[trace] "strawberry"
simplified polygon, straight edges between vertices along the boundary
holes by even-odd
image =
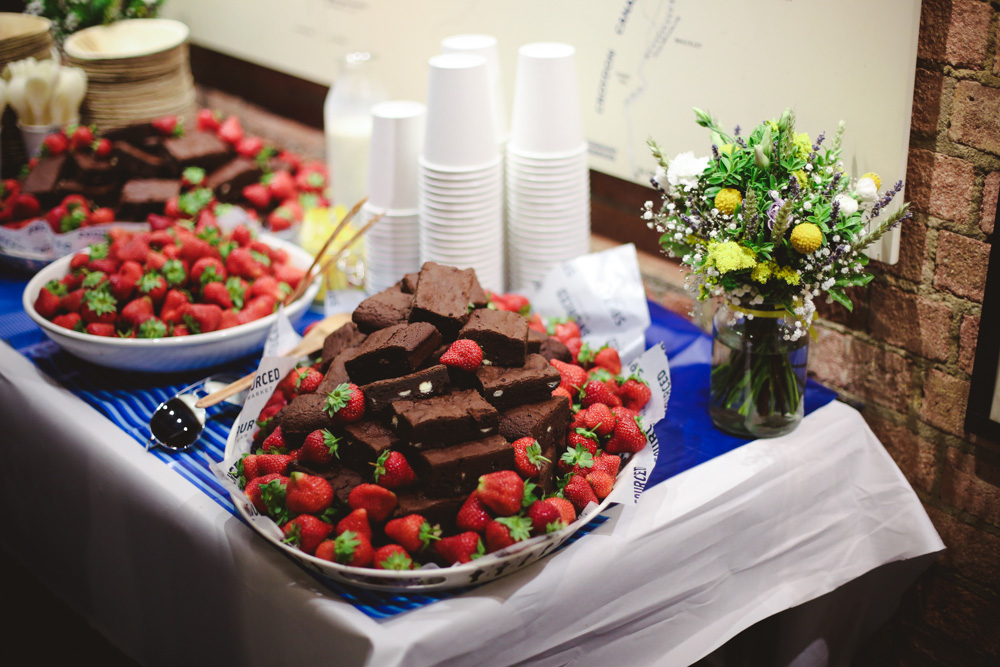
[[[527,316],[531,310],[531,306],[529,301],[525,296],[514,293],[507,293],[499,296],[504,300],[502,302],[503,306],[502,310],[506,310]]]
[[[534,439],[530,437],[524,437],[513,442],[512,445],[515,451],[515,466],[518,472],[523,478],[527,479],[535,477],[540,474],[544,464],[551,460],[543,456],[540,444]]]
[[[110,292],[104,289],[92,289],[85,292],[80,310],[80,314],[85,323],[89,324],[97,322],[114,324],[117,318],[117,302]],[[99,274],[91,274],[92,277]]]
[[[131,327],[137,327],[147,320],[155,316],[155,311],[152,299],[148,296],[142,296],[127,303],[122,309],[120,315],[121,319]]]
[[[349,494],[348,503],[351,509],[366,509],[370,518],[375,521],[380,523],[385,521],[396,507],[397,501],[396,495],[390,490],[378,485],[363,483],[355,487]]]
[[[76,128],[70,137],[69,143],[73,150],[78,150],[91,147],[94,141],[93,133],[90,127],[81,125]]]
[[[314,393],[323,379],[324,375],[314,368],[308,367],[309,368],[299,369],[292,371],[295,377],[294,384],[296,395]]]
[[[225,266],[230,275],[236,275],[249,281],[253,281],[267,274],[267,268],[253,255],[251,250],[241,247],[231,250],[226,259]]]
[[[244,131],[238,117],[234,116],[230,116],[221,123],[217,131],[217,136],[224,141],[231,144],[236,144],[244,137]]]
[[[244,453],[236,464],[239,486],[244,489],[250,480],[260,476],[258,461],[258,455],[250,453]]]
[[[371,540],[373,539],[373,532],[368,519],[368,514],[366,509],[361,508],[352,511],[340,520],[336,525],[334,534],[338,536],[347,531],[351,531],[364,536]]]
[[[598,380],[591,380],[585,384],[580,392],[581,403],[583,407],[587,408],[596,403],[603,403],[606,405],[615,405],[616,397],[612,390],[605,383]]]
[[[640,451],[645,446],[647,441],[645,433],[642,428],[638,417],[624,418],[619,417],[613,434],[605,446],[606,451],[612,454],[633,453]]]
[[[338,450],[340,442],[339,438],[326,429],[318,429],[306,436],[300,451],[299,458],[302,462],[328,466],[335,458],[339,458]]]
[[[294,179],[290,172],[286,170],[281,170],[271,173],[265,180],[266,183],[272,197],[277,200],[282,201],[296,196],[297,192]]]
[[[571,358],[578,361],[579,354],[582,348],[583,343],[581,339],[577,337],[569,339],[564,343],[569,351]]]
[[[614,485],[615,478],[607,473],[602,471],[593,471],[586,475],[586,480],[590,485],[594,492],[597,498],[602,500],[610,494]]]
[[[287,452],[288,448],[279,424],[263,442],[262,448],[265,453],[283,454]]]
[[[160,317],[163,321],[174,324],[181,324],[183,321],[183,308],[189,301],[187,294],[179,289],[171,289],[166,293],[160,312]]]
[[[594,354],[593,361],[594,365],[605,368],[613,375],[620,375],[622,366],[618,352],[615,348],[605,345]]]
[[[576,519],[576,511],[572,503],[564,498],[558,497],[552,497],[545,500],[551,505],[554,506],[558,510],[562,522],[566,525],[572,524]]]
[[[577,512],[582,512],[590,502],[599,503],[598,499],[590,485],[582,475],[577,474],[573,475],[563,490],[564,497],[572,503]]]
[[[140,264],[145,261],[150,251],[150,246],[148,240],[142,235],[135,235],[116,251],[117,256],[120,261],[132,261]]]
[[[161,304],[165,296],[168,289],[168,285],[163,277],[157,273],[153,272],[147,272],[138,280],[137,285],[138,292],[150,297],[155,305]]]
[[[568,399],[572,404],[573,396],[569,390],[561,386],[553,390],[550,394],[554,397],[563,397]]]
[[[114,209],[107,207],[102,207],[93,210],[87,220],[87,225],[92,225],[105,224],[114,222],[116,215]]]
[[[528,509],[527,516],[531,521],[534,534],[539,535],[557,531],[564,527],[559,510],[555,506],[545,500],[535,500]]]
[[[482,532],[485,527],[493,518],[487,507],[483,503],[475,490],[468,497],[461,507],[456,518],[456,524],[459,529],[466,531]]]
[[[261,475],[267,475],[277,473],[283,475],[287,473],[290,464],[294,457],[286,454],[264,454],[258,455],[257,464]]]
[[[269,296],[274,299],[279,299],[283,297],[281,290],[277,281],[273,276],[265,275],[253,281],[250,285],[248,293],[249,297],[265,296]]]
[[[65,287],[57,283],[51,283],[41,289],[33,305],[37,313],[47,319],[51,319],[55,316],[59,309],[60,299],[60,292],[65,294]]]
[[[583,387],[587,380],[587,373],[583,368],[574,364],[568,364],[553,358],[550,362],[559,372],[561,377],[560,387],[564,388],[570,393],[575,395]]]
[[[58,155],[66,151],[69,145],[69,142],[66,136],[62,132],[57,132],[47,135],[43,140],[43,147],[46,151],[48,155]]]
[[[521,503],[524,493],[524,482],[516,472],[509,470],[503,470],[483,475],[479,479],[477,493],[483,504],[501,516],[509,516],[517,513],[521,508]]]
[[[293,171],[296,171],[302,167],[302,159],[297,153],[287,150],[283,150],[277,155],[277,160],[291,167]]]
[[[621,460],[617,455],[605,453],[598,456],[593,459],[592,471],[599,471],[607,473],[613,478],[617,477],[619,471]]]
[[[244,137],[238,141],[235,145],[236,152],[241,156],[249,158],[254,158],[264,149],[264,140],[258,137]]]
[[[405,549],[401,546],[396,544],[389,544],[381,547],[375,551],[373,558],[374,567],[377,569],[400,570],[409,570],[415,567],[412,559]]]
[[[295,221],[293,216],[289,208],[282,206],[272,211],[267,218],[267,227],[274,232],[278,232],[286,230],[292,227]]]
[[[307,514],[303,514],[284,524],[282,531],[285,536],[284,542],[292,545],[311,555],[315,553],[317,548],[329,535],[333,529],[332,525],[314,516]]]
[[[21,193],[12,197],[8,200],[7,205],[10,209],[12,219],[24,219],[37,217],[40,213],[40,206],[36,197],[29,193]],[[82,221],[86,217],[85,214],[75,228],[79,226]],[[70,231],[65,228],[60,231]]]
[[[183,125],[177,115],[168,115],[152,120],[151,124],[156,131],[162,136],[167,137],[183,135]]]
[[[53,324],[72,330],[78,330],[83,328],[82,318],[80,316],[78,312],[65,313],[67,314],[58,315],[52,319]]]
[[[112,146],[111,141],[105,138],[101,138],[93,144],[93,149],[96,156],[101,157],[106,157],[111,154]]]
[[[69,313],[79,313],[83,301],[84,293],[83,288],[78,288],[69,292],[64,296],[60,298],[59,310]]]
[[[490,522],[485,528],[486,548],[487,552],[491,553],[507,547],[519,541],[527,539],[531,536],[532,523],[529,518],[521,516],[513,516],[509,517],[502,517]]]
[[[286,488],[286,505],[289,511],[299,514],[320,514],[332,505],[333,497],[333,489],[327,480],[319,476],[298,472],[292,472]]]
[[[204,132],[216,132],[219,128],[220,122],[217,113],[208,108],[203,108],[197,113],[196,120],[196,130]]]
[[[231,309],[233,305],[229,292],[222,282],[210,282],[202,288],[202,301],[205,303],[214,304],[223,309]],[[231,311],[232,313],[232,321],[228,323],[232,326],[239,323],[238,313]],[[221,320],[219,328],[228,328],[223,326]]]
[[[253,206],[259,209],[266,209],[270,204],[272,195],[268,187],[259,183],[256,183],[245,186],[242,190],[242,196]]]
[[[384,530],[386,537],[398,543],[410,553],[415,554],[419,553],[425,549],[433,542],[441,539],[441,530],[439,526],[430,524],[424,517],[418,514],[410,514],[410,515],[392,520],[386,523]]]
[[[564,474],[570,472],[577,474],[585,474],[591,470],[593,465],[593,453],[587,449],[584,445],[578,444],[564,452],[557,463],[558,469]]]
[[[250,322],[267,316],[273,313],[276,308],[276,302],[273,298],[261,296],[250,300],[240,312],[240,323]]]
[[[548,333],[556,338],[565,345],[568,340],[581,337],[581,331],[576,322],[568,318],[553,319],[550,324]]]
[[[288,478],[277,472],[261,473],[252,479],[248,479],[244,488],[244,493],[260,514],[265,514],[269,511],[267,505],[264,501],[261,487],[276,482],[279,487],[283,487],[287,484]]]
[[[484,546],[478,533],[468,531],[453,536],[441,538],[435,545],[435,549],[439,556],[450,563],[466,563],[485,554]]]
[[[592,455],[596,453],[599,444],[596,433],[587,429],[578,427],[570,431],[567,435],[567,444],[568,448],[575,449],[581,447]]]
[[[459,368],[468,372],[473,372],[481,366],[483,361],[483,352],[480,346],[474,341],[460,338],[452,343],[445,353],[441,355],[440,362],[450,367]]]
[[[294,289],[305,275],[305,270],[301,268],[275,261],[272,266],[275,278],[279,283],[285,283]]]
[[[300,191],[307,192],[321,193],[326,186],[326,179],[324,175],[318,171],[302,169],[295,175],[295,182],[297,187]]]
[[[188,303],[183,306],[181,310],[181,317],[192,333],[207,333],[217,329],[221,320],[222,310],[218,305],[212,304],[198,304]]]
[[[647,383],[636,375],[631,375],[620,386],[617,393],[621,400],[624,407],[637,412],[642,410],[648,403],[651,398],[651,390]]]
[[[583,414],[583,424],[585,428],[596,433],[597,436],[606,437],[612,433],[617,420],[608,406],[602,403],[596,403],[577,414]]]
[[[171,219],[185,218],[188,217],[180,208],[180,196],[172,196],[165,201],[164,208],[164,216]]]
[[[203,183],[206,176],[206,172],[203,168],[192,166],[184,169],[182,173],[182,187],[189,188],[200,187]]]
[[[404,456],[400,452],[388,450],[382,453],[375,464],[374,478],[375,482],[390,489],[398,489],[409,485],[416,481],[416,475]]]
[[[98,322],[88,323],[85,329],[85,333],[93,335],[109,337],[114,337],[116,333],[114,324]]]
[[[374,550],[368,538],[353,531],[347,531],[337,536],[334,540],[328,540],[319,546],[315,553],[317,557],[350,566],[359,567],[367,567],[371,565],[374,557]]]
[[[341,383],[332,392],[328,392],[325,408],[326,413],[339,424],[347,424],[357,422],[365,415],[365,401],[361,389],[353,383]]]
[[[196,259],[192,265],[189,276],[192,282],[202,285],[215,281],[224,283],[228,277],[225,267],[219,258],[208,256],[203,256]]]

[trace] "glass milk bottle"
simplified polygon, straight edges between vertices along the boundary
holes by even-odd
[[[384,86],[370,74],[372,55],[366,52],[354,52],[345,57],[341,70],[325,100],[324,114],[327,160],[330,175],[332,204],[349,209],[367,194],[368,151],[372,125],[370,110],[373,105],[389,98]]]

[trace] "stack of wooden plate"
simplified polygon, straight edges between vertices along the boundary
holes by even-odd
[[[187,39],[189,30],[183,23],[166,19],[135,19],[122,21],[106,26],[97,26],[80,31],[69,37],[64,44],[67,64],[84,69],[88,77],[88,89],[81,113],[83,122],[96,124],[101,131],[151,120],[165,115],[177,115],[192,123],[196,108],[194,84],[190,69]]]
[[[24,14],[0,12],[0,68],[10,62],[32,57],[38,60],[52,58],[54,43],[51,30],[51,22],[47,19],[42,17]]]

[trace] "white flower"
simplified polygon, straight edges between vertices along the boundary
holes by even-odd
[[[869,177],[859,178],[855,188],[855,193],[860,200],[867,202],[876,201],[878,194],[878,189],[873,179]]]
[[[646,220],[650,220],[653,218],[653,214],[651,211],[647,210],[643,213],[643,218]]]
[[[839,203],[839,209],[842,214],[846,216],[849,216],[855,213],[859,209],[858,201],[853,197],[847,194],[837,194],[834,201]]]
[[[710,160],[708,156],[700,158],[695,157],[693,152],[679,153],[670,163],[666,173],[667,182],[672,186],[684,185],[691,187],[696,185],[698,177],[703,173],[708,166]]]
[[[653,179],[656,183],[662,187],[665,181],[667,172],[664,170],[662,166],[658,166],[654,174]]]

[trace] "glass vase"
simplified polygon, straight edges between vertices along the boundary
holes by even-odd
[[[752,311],[744,311],[725,305],[720,306],[713,320],[713,351],[710,385],[710,415],[716,427],[726,433],[752,439],[780,436],[792,432],[803,418],[809,337],[784,310],[766,304],[753,307]]]

